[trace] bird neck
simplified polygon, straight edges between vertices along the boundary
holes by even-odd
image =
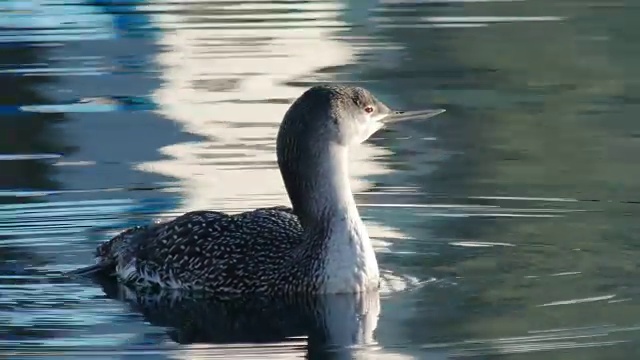
[[[378,280],[378,267],[373,248],[364,224],[359,214],[351,189],[348,171],[348,147],[330,142],[322,146],[303,144],[296,149],[288,152],[287,159],[279,159],[282,174],[294,211],[301,223],[306,237],[321,249],[325,287],[328,292],[348,292],[364,290]]]
[[[299,218],[303,228],[310,232],[326,231],[330,227],[346,220],[361,222],[354,198],[351,189],[348,173],[348,150],[346,146],[331,143],[324,146],[309,146],[309,144],[303,144],[298,148],[288,153],[289,156],[281,161],[281,172],[294,212]]]

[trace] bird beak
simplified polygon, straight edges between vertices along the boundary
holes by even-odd
[[[422,120],[433,117],[446,111],[445,109],[425,109],[427,110],[405,111],[392,111],[384,120],[385,123],[393,123],[406,120],[413,119],[422,119]]]

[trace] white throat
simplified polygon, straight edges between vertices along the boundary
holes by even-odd
[[[324,208],[324,213],[328,215],[328,232],[325,247],[323,274],[323,292],[334,293],[360,292],[378,288],[379,278],[379,271],[375,253],[365,226],[359,214],[351,189],[348,171],[348,152],[346,147],[338,146],[330,150],[331,160],[326,162],[326,166],[324,170],[325,177],[323,181],[326,185],[320,201]]]

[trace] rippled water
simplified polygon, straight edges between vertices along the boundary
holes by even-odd
[[[464,357],[530,359],[630,359],[639,353],[640,308],[638,287],[640,172],[635,159],[640,150],[638,118],[640,111],[639,53],[635,24],[640,8],[632,1],[483,0],[277,1],[8,0],[0,4],[0,352],[11,358],[119,358],[141,356],[152,358],[327,358],[444,359]],[[62,277],[60,272],[90,263],[95,246],[122,228],[196,209],[240,210],[288,203],[275,163],[274,138],[280,120],[289,103],[311,84],[334,81],[363,84],[395,108],[418,108],[434,104],[449,111],[427,123],[411,122],[381,132],[355,152],[352,173],[358,202],[376,246],[381,267],[392,274],[388,290],[378,298],[317,300],[317,317],[309,316],[309,303],[293,304],[264,313],[265,304],[210,303],[186,299],[144,297],[114,286]],[[405,290],[407,278],[421,283]]]

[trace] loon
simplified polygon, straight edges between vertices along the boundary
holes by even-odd
[[[393,111],[362,87],[334,85],[318,85],[310,88],[294,101],[285,114],[279,129],[276,143],[277,161],[292,207],[279,206],[254,210],[231,215],[216,211],[191,211],[172,220],[128,229],[97,247],[95,265],[71,271],[72,275],[106,274],[132,286],[239,294],[335,293],[357,293],[379,288],[380,277],[377,260],[365,226],[359,215],[349,182],[348,165],[349,148],[366,140],[386,123],[414,117],[428,118],[445,111],[440,109],[407,112]]]

